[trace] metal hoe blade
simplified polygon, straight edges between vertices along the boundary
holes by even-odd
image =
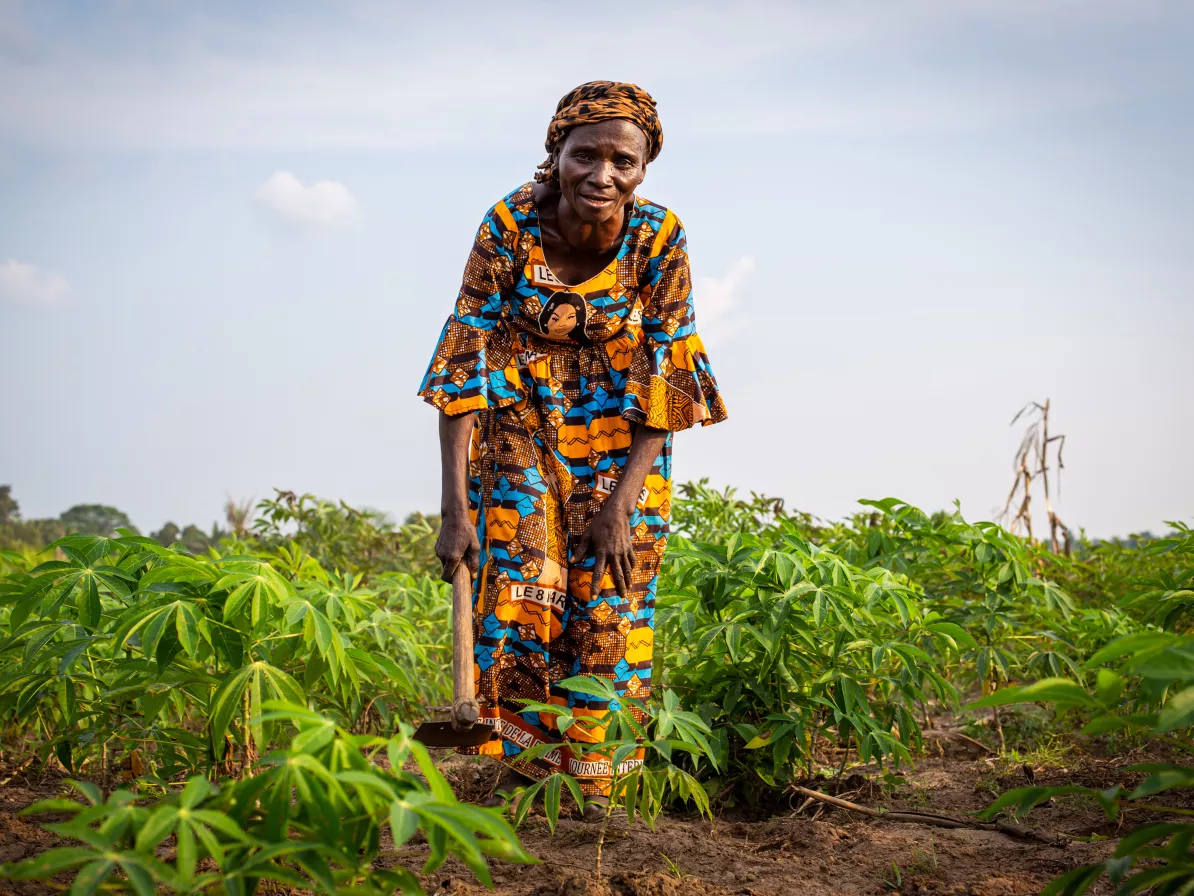
[[[496,731],[494,727],[484,724],[476,724],[461,730],[456,730],[450,721],[429,721],[421,724],[413,735],[415,739],[427,746],[434,747],[465,747],[478,746],[485,743],[495,735]]]

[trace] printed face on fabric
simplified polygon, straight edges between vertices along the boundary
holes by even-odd
[[[539,321],[542,332],[553,339],[564,339],[571,338],[579,342],[585,342],[584,326],[586,317],[586,305],[582,296],[572,292],[565,291],[556,293],[549,299],[540,315]]]

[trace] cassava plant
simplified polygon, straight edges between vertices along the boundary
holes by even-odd
[[[603,848],[610,819],[615,811],[623,810],[632,825],[638,817],[654,832],[656,820],[667,804],[674,801],[692,802],[701,814],[712,820],[707,793],[698,779],[673,761],[682,753],[717,770],[717,760],[710,741],[710,729],[700,717],[681,708],[676,693],[665,689],[661,701],[648,702],[618,694],[612,681],[596,676],[577,676],[560,681],[560,686],[576,693],[593,696],[607,702],[608,710],[599,716],[575,716],[569,707],[528,701],[523,711],[555,716],[559,731],[581,730],[589,736],[578,740],[565,740],[561,745],[541,744],[524,752],[523,757],[532,759],[557,749],[573,755],[596,755],[608,762],[611,772],[611,791],[597,842],[595,860],[596,874],[600,877]],[[554,834],[560,813],[562,788],[567,787],[580,811],[586,805],[577,779],[559,771],[522,791],[515,816],[516,826],[522,824],[536,798],[542,793],[548,825]],[[589,741],[595,731],[601,733],[601,741]]]
[[[1106,862],[1076,868],[1049,883],[1044,896],[1081,896],[1106,875],[1118,896],[1148,893],[1164,896],[1194,893],[1194,812],[1179,805],[1157,804],[1158,796],[1194,789],[1194,736],[1194,636],[1151,630],[1117,638],[1100,650],[1084,665],[1094,674],[1094,687],[1085,687],[1072,679],[1051,678],[997,692],[976,703],[978,707],[1019,703],[1046,703],[1058,713],[1084,718],[1083,737],[1096,738],[1128,734],[1165,744],[1180,756],[1181,762],[1131,765],[1125,770],[1146,775],[1134,789],[1116,785],[1107,790],[1075,785],[1019,788],[1005,793],[987,808],[988,818],[1006,810],[1022,818],[1036,806],[1056,798],[1085,798],[1097,803],[1112,822],[1133,809],[1135,815],[1151,815],[1155,820],[1129,830]]]
[[[85,802],[57,798],[29,806],[22,814],[69,813],[69,821],[44,825],[49,831],[82,844],[53,849],[19,863],[0,867],[0,880],[46,879],[62,873],[74,873],[74,892],[123,891],[145,896],[160,892],[204,893],[219,885],[230,896],[252,896],[264,882],[327,894],[350,892],[365,894],[424,893],[416,875],[393,859],[397,850],[421,830],[430,850],[422,871],[429,874],[452,855],[464,862],[482,884],[492,887],[488,858],[531,863],[508,822],[497,812],[459,803],[424,747],[411,738],[411,729],[403,724],[392,738],[354,734],[302,706],[279,701],[265,701],[263,718],[252,723],[283,725],[296,731],[287,749],[265,756],[250,776],[216,786],[198,775],[149,803],[124,789],[105,799],[93,783],[71,782]],[[409,759],[417,765],[421,776],[404,769]],[[388,849],[382,850],[382,833],[389,829]]]

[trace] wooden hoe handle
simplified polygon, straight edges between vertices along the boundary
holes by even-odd
[[[475,724],[479,715],[479,706],[475,697],[472,588],[471,573],[463,561],[457,565],[452,578],[453,604],[452,614],[453,634],[453,659],[452,664],[453,686],[453,702],[451,712],[451,722],[454,730],[467,730]]]

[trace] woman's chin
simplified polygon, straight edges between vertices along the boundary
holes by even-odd
[[[618,203],[614,200],[603,202],[595,202],[584,197],[577,197],[572,204],[576,215],[584,222],[594,224],[601,224],[614,217],[618,209]]]

